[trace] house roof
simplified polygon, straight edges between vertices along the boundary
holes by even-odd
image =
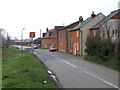
[[[76,30],[79,29],[91,20],[91,17],[88,18],[82,22],[80,23],[72,29],[70,31]]]
[[[66,26],[55,26],[57,34],[58,37],[58,30]]]
[[[48,31],[48,32],[53,31],[55,30],[53,29],[49,30]]]
[[[66,26],[55,26],[56,30],[57,31],[62,28]]]
[[[70,30],[71,31],[79,29],[89,22],[90,22],[92,18],[90,17],[88,18],[82,22],[77,25],[77,26]],[[102,13],[98,13],[96,16],[100,15]]]
[[[58,31],[63,29],[68,28],[72,25],[78,23],[79,21],[72,23],[59,29]]]
[[[102,25],[109,20],[119,12],[120,12],[120,9],[113,11],[105,18],[98,23],[90,29],[90,30],[98,28]]]
[[[48,31],[44,37],[42,38],[50,38],[49,34],[52,30],[52,32],[56,30],[55,29],[52,29],[48,30]]]

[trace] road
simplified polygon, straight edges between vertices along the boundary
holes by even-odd
[[[36,49],[34,52],[35,55],[51,70],[55,73],[61,84],[64,88],[118,88],[118,72],[107,68],[99,65],[88,62],[83,60],[83,58],[79,56],[75,56],[71,54],[60,52],[49,52],[49,50]]]

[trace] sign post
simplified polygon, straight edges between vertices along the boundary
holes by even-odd
[[[31,43],[32,47],[34,46],[33,42],[33,38],[35,38],[35,32],[30,32],[29,37],[32,38],[32,45]]]

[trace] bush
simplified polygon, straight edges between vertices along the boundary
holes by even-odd
[[[108,60],[113,57],[115,56],[115,44],[111,42],[113,41],[107,39],[103,41],[102,39],[101,41],[101,38],[97,36],[92,38],[89,37],[87,44],[86,42],[86,45],[87,49],[86,47],[85,52],[89,55],[96,56],[98,58],[102,58],[104,60]]]

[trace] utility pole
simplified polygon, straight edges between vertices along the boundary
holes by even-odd
[[[22,28],[21,33],[21,52],[23,49],[23,30],[25,30],[25,28]]]
[[[7,39],[6,46],[8,49],[8,43],[9,45],[8,40],[8,31],[7,33]]]
[[[41,37],[41,28],[40,30],[40,39]]]

